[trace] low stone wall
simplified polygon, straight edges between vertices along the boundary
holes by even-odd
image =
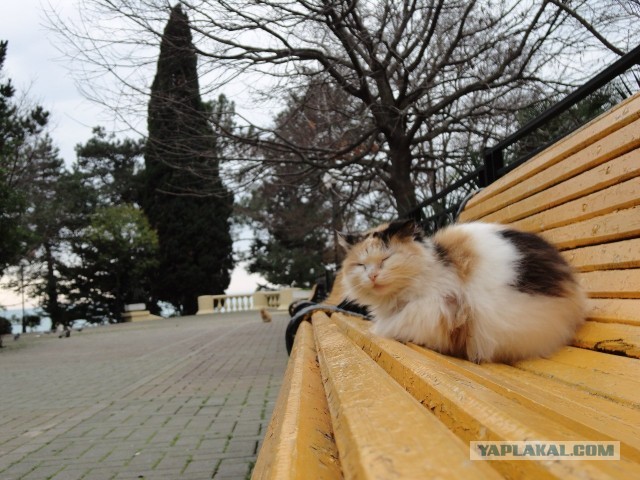
[[[292,288],[275,291],[258,291],[253,293],[229,295],[206,295],[198,297],[198,310],[197,315],[217,313],[225,313],[265,309],[287,310],[289,305],[295,300],[301,298],[307,298],[311,292],[300,289]]]
[[[138,310],[136,311],[125,311],[122,315],[123,322],[133,322],[151,320],[161,319],[162,317],[155,315],[151,314],[148,310]]]

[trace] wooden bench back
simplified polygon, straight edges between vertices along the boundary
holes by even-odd
[[[505,223],[524,230],[539,233],[558,247],[566,258],[579,272],[580,279],[591,299],[590,321],[578,334],[575,346],[638,358],[640,352],[640,205],[640,95],[635,95],[570,136],[561,141],[479,193],[470,200],[460,217],[460,221],[476,220]]]

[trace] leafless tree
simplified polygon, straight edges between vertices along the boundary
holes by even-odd
[[[233,130],[220,128],[217,132],[243,141],[246,147],[235,150],[240,171],[247,177],[253,166],[281,160],[276,153],[288,151],[287,158],[313,169],[330,169],[335,177],[374,178],[386,187],[399,214],[411,210],[422,197],[439,189],[444,172],[466,168],[460,158],[471,141],[479,148],[508,131],[515,111],[593,75],[602,65],[636,45],[638,5],[636,0],[310,0],[186,0],[180,2],[188,13],[200,59],[201,85],[218,89],[245,77],[264,98],[281,103],[293,92],[303,92],[311,82],[327,82],[342,92],[340,103],[326,104],[327,110],[342,112],[349,125],[359,125],[335,141],[316,144],[286,138],[252,118],[237,121]],[[83,19],[74,25],[52,15],[52,23],[65,40],[65,49],[85,62],[87,76],[116,75],[124,92],[136,96],[149,90],[146,70],[170,6],[166,0],[79,0]],[[276,154],[260,154],[268,147]],[[128,104],[121,96],[119,105]]]

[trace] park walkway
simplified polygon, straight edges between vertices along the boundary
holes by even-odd
[[[222,315],[176,318],[87,329],[62,340],[52,335],[30,335],[15,342],[6,336],[4,344],[12,344],[0,352],[0,480],[115,480],[136,479],[159,480],[248,479],[275,402],[287,362],[284,333],[288,317],[278,313],[271,324],[262,323],[257,312]]]

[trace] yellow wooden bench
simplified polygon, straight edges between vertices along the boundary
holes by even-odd
[[[572,344],[551,357],[519,362],[513,365],[473,363],[372,335],[369,331],[370,322],[346,314],[319,311],[299,326],[285,379],[252,478],[287,479],[356,478],[375,479],[481,478],[640,479],[640,236],[640,95],[636,95],[531,159],[470,199],[459,221],[479,220],[505,223],[540,234],[555,244],[575,267],[591,299],[590,317]],[[620,461],[536,459],[524,461],[470,461],[470,441],[522,441],[527,440],[566,441],[620,441]]]

